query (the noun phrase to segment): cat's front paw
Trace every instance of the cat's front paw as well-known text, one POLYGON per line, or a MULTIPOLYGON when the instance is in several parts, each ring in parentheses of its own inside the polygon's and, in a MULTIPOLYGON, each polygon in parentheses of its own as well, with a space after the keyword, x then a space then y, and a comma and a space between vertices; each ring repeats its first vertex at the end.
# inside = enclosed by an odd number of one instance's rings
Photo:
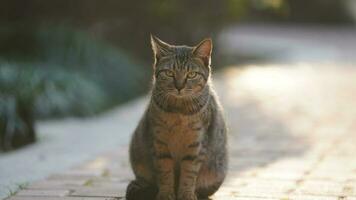
POLYGON ((178 200, 196 200, 198 199, 195 193, 193 192, 183 192, 185 193, 178 194, 178 200))
POLYGON ((175 194, 174 193, 160 192, 159 192, 156 198, 156 200, 176 200, 175 194))

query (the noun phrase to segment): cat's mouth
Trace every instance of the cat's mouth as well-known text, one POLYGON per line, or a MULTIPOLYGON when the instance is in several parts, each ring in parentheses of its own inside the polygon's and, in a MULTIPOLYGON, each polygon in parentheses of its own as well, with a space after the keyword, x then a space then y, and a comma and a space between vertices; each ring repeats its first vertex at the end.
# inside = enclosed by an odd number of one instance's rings
POLYGON ((176 91, 172 93, 173 96, 177 98, 181 98, 186 97, 191 95, 189 94, 188 94, 182 91, 176 91))
POLYGON ((195 94, 195 92, 194 91, 189 89, 184 88, 180 90, 176 89, 170 89, 167 91, 165 92, 171 96, 175 98, 185 98, 190 96, 194 96, 195 94))

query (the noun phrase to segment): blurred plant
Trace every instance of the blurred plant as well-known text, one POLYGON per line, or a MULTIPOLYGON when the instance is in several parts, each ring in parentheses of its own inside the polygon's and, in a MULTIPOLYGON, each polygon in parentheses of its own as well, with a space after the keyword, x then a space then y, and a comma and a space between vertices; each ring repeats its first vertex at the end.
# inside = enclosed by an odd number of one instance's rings
POLYGON ((24 73, 18 73, 7 67, 1 67, 0 70, 0 141, 0 150, 9 150, 35 141, 34 118, 33 112, 34 106, 34 101, 36 97, 40 92, 41 88, 41 84, 35 79, 31 81, 24 79, 24 73))
POLYGON ((65 71, 75 72, 93 81, 93 84, 99 86, 108 94, 109 98, 107 103, 111 106, 128 100, 147 90, 147 84, 142 84, 142 81, 148 81, 150 77, 148 74, 150 67, 142 67, 137 60, 135 60, 126 53, 118 49, 113 47, 105 42, 90 36, 88 33, 64 26, 43 26, 34 28, 14 26, 10 28, 3 28, 0 37, 0 42, 9 48, 0 49, 0 58, 11 63, 26 63, 21 66, 26 69, 26 64, 35 68, 48 70, 65 71), (15 43, 12 41, 22 41, 15 43))
POLYGON ((96 113, 104 107, 105 96, 98 86, 78 74, 66 73, 58 71, 47 71, 36 69, 25 69, 9 64, 0 66, 0 149, 5 150, 9 150, 27 144, 34 142, 36 140, 34 127, 35 115, 44 117, 53 116, 78 115, 86 115, 96 113))
POLYGON ((33 108, 29 102, 25 103, 27 104, 25 107, 23 100, 19 97, 7 96, 1 95, 0 104, 0 150, 9 150, 31 143, 35 141, 34 119, 33 117, 32 108, 33 108))
POLYGON ((67 70, 74 70, 84 74, 101 86, 110 97, 110 103, 115 104, 124 102, 147 90, 147 84, 142 84, 151 78, 147 75, 150 69, 150 66, 145 67, 141 66, 139 61, 131 57, 126 53, 117 48, 115 48, 105 42, 90 36, 86 33, 81 31, 75 31, 71 28, 47 26, 38 30, 36 37, 38 52, 33 58, 36 61, 47 63, 51 68, 59 68, 67 70))
POLYGON ((104 109, 108 101, 108 97, 101 87, 82 75, 72 72, 73 73, 57 70, 45 71, 41 70, 37 70, 38 76, 40 75, 42 92, 37 97, 34 105, 35 107, 35 116, 43 118, 69 116, 85 116, 92 115, 99 112, 104 109))
POLYGON ((147 70, 134 63, 130 57, 121 51, 92 38, 85 33, 62 27, 47 27, 36 29, 9 29, 3 32, 0 38, 4 41, 9 38, 13 41, 22 41, 13 44, 11 49, 0 53, 0 149, 7 150, 35 141, 34 122, 36 118, 42 118, 72 116, 87 116, 97 113, 140 94, 147 89, 147 84, 141 84, 144 80, 148 81, 147 70))

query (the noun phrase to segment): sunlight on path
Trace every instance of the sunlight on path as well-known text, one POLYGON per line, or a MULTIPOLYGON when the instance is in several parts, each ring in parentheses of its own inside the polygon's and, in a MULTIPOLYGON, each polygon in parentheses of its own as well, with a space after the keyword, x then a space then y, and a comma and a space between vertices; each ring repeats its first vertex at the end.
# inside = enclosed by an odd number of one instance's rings
POLYGON ((328 66, 318 67, 306 64, 287 66, 273 65, 260 67, 252 66, 241 69, 230 67, 217 80, 217 87, 230 123, 230 173, 222 189, 215 195, 217 199, 244 197, 251 199, 269 198, 278 199, 320 199, 320 195, 328 199, 332 199, 349 195, 356 196, 356 178, 356 135, 354 131, 356 127, 356 69, 349 66, 328 66))

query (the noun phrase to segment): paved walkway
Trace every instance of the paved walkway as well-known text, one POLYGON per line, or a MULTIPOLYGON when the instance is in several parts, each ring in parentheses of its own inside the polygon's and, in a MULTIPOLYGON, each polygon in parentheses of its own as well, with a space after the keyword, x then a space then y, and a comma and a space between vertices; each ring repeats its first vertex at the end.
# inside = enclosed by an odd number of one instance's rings
MULTIPOLYGON (((295 65, 291 66, 273 66, 251 67, 240 69, 232 67, 228 68, 216 77, 216 87, 225 108, 230 130, 229 146, 230 152, 230 163, 228 176, 223 186, 211 199, 222 200, 258 200, 267 199, 292 200, 296 199, 307 200, 356 200, 356 69, 345 66, 320 66, 295 65)), ((129 167, 127 153, 127 145, 114 150, 64 172, 51 175, 47 179, 29 184, 9 200, 100 200, 123 199, 126 185, 133 177, 129 167)))
POLYGON ((19 185, 24 185, 27 183, 43 179, 51 174, 61 172, 95 157, 109 151, 114 151, 119 146, 128 144, 130 136, 138 122, 141 114, 144 109, 146 99, 142 98, 127 103, 95 117, 83 118, 70 118, 57 120, 41 121, 36 124, 38 140, 35 144, 7 153, 0 153, 0 200, 9 195, 9 191, 15 191, 19 185))

